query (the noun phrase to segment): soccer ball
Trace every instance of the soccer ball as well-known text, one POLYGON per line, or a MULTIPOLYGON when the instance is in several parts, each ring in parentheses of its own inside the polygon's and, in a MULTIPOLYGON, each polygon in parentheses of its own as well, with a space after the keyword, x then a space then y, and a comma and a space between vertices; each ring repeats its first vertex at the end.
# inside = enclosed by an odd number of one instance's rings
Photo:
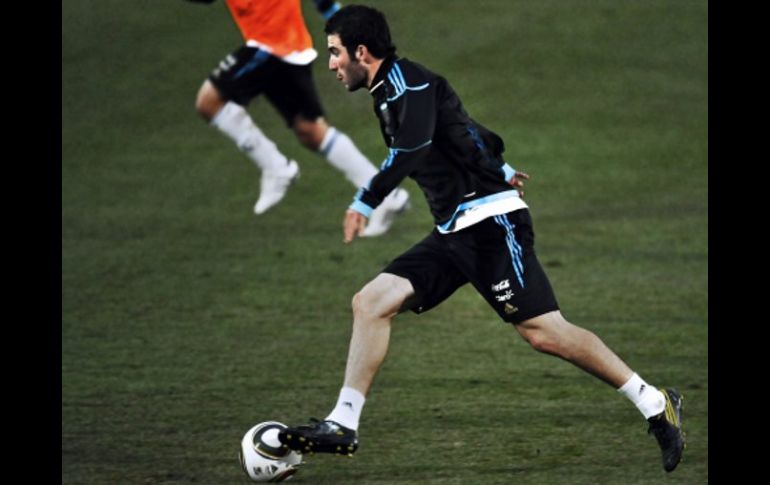
POLYGON ((279 482, 287 479, 296 473, 297 467, 302 461, 302 455, 296 452, 283 447, 278 438, 279 431, 288 427, 280 422, 268 421, 257 424, 246 432, 242 440, 239 455, 239 459, 244 471, 251 480, 257 482, 279 482))

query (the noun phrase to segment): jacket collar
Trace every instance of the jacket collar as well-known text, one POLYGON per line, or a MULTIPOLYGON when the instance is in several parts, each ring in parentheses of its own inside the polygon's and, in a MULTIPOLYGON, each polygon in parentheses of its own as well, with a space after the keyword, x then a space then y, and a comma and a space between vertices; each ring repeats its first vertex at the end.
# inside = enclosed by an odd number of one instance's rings
POLYGON ((384 85, 384 82, 393 65, 399 58, 394 54, 393 54, 386 57, 383 61, 379 67, 377 72, 374 77, 372 84, 372 86, 369 90, 370 94, 375 96, 377 91, 384 85))

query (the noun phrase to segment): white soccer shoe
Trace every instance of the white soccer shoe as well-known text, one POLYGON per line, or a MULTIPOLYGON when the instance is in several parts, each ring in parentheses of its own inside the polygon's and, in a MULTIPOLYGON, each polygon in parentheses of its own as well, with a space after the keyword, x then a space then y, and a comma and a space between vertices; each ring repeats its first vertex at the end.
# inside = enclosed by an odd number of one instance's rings
POLYGON ((370 218, 361 236, 362 237, 374 237, 379 236, 387 232, 393 223, 396 216, 410 208, 410 204, 409 195, 407 191, 401 188, 394 189, 372 213, 370 218))
POLYGON ((260 195, 254 207, 254 213, 258 215, 262 214, 282 200, 288 190, 289 186, 299 177, 300 173, 298 165, 294 160, 290 160, 286 168, 280 171, 263 171, 260 183, 260 195))

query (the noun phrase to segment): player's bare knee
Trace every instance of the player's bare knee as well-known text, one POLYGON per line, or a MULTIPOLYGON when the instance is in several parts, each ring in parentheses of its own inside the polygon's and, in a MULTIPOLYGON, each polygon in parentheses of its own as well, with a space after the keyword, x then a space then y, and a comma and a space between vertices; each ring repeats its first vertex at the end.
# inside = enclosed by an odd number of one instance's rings
POLYGON ((370 321, 379 319, 383 317, 377 307, 377 302, 375 298, 373 298, 371 293, 365 288, 355 294, 352 300, 352 308, 354 316, 357 320, 363 320, 370 321))
POLYGON ((208 108, 207 95, 205 91, 205 85, 200 88, 197 94, 195 101, 195 109, 198 114, 205 118, 207 117, 208 113, 208 108))
POLYGON ((548 325, 540 324, 543 322, 539 320, 537 321, 529 321, 519 325, 517 329, 524 340, 535 350, 539 352, 554 355, 563 355, 565 351, 562 347, 560 338, 556 332, 548 325))
POLYGON ((359 319, 370 320, 389 320, 397 315, 406 298, 402 293, 382 284, 388 280, 376 279, 368 284, 363 288, 353 297, 352 304, 354 316, 359 319))
POLYGON ((303 146, 312 151, 316 151, 320 150, 328 126, 322 117, 315 120, 307 120, 298 115, 294 121, 292 127, 298 140, 303 146))
POLYGON ((312 151, 317 151, 320 149, 321 141, 314 137, 310 133, 304 132, 295 132, 298 140, 304 147, 312 151))
POLYGON ((198 114, 207 121, 213 119, 225 103, 214 86, 207 79, 198 91, 195 102, 195 108, 198 114))
POLYGON ((205 97, 197 96, 195 104, 195 109, 198 114, 207 121, 210 121, 214 117, 216 113, 212 111, 211 105, 205 97))
POLYGON ((360 291, 353 296, 351 303, 351 307, 354 315, 359 316, 364 313, 364 304, 362 295, 360 291))
POLYGON ((540 331, 536 331, 524 337, 533 349, 539 352, 549 354, 558 354, 558 344, 556 339, 552 338, 546 332, 540 331))

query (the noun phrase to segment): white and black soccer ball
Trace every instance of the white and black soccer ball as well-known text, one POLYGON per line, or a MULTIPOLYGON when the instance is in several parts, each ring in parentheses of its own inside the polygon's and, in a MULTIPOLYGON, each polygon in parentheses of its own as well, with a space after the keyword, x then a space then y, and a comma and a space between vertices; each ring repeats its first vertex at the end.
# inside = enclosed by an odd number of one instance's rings
POLYGON ((268 421, 257 424, 247 431, 242 440, 239 458, 244 471, 251 480, 257 482, 278 482, 288 479, 296 473, 298 465, 302 464, 302 455, 296 452, 283 447, 278 438, 279 431, 287 427, 282 423, 274 421, 268 421))

